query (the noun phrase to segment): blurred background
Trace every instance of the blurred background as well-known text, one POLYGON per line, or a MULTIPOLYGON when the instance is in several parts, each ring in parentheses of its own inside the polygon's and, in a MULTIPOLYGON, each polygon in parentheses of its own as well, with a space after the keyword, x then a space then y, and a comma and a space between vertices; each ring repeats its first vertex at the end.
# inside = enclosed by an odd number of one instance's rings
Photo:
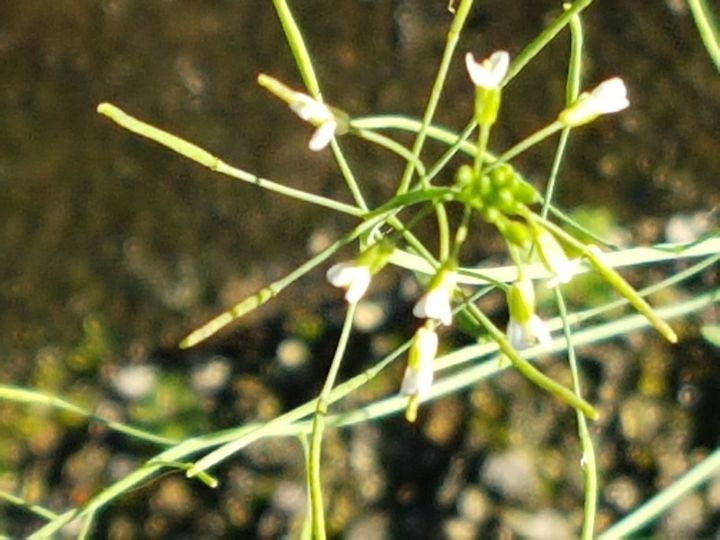
MULTIPOLYGON (((179 352, 177 342, 199 324, 288 272, 354 221, 220 176, 115 126, 94 111, 99 102, 109 101, 140 118, 201 145, 233 165, 279 182, 349 202, 350 198, 330 153, 307 151, 310 129, 254 82, 262 71, 301 89, 301 83, 271 3, 257 0, 202 2, 187 0, 29 0, 0 4, 0 381, 54 393, 104 414, 178 439, 252 420, 265 420, 316 395, 329 364, 343 311, 341 295, 324 282, 324 267, 203 346, 179 352)), ((572 412, 513 373, 426 406, 416 427, 395 419, 328 433, 325 476, 330 530, 349 538, 532 536, 551 530, 573 536, 582 516, 580 460, 572 412)), ((683 1, 629 3, 605 0, 586 11, 585 87, 619 74, 627 83, 632 108, 573 132, 556 201, 617 241, 640 244, 692 239, 712 228, 720 198, 720 82, 683 1)), ((602 474, 600 527, 613 522, 714 449, 720 433, 720 375, 717 350, 699 336, 698 327, 717 316, 711 311, 680 325, 682 344, 668 348, 651 332, 634 335, 580 351, 592 398, 604 413, 594 429, 602 474)), ((326 100, 357 116, 386 113, 421 116, 451 18, 446 0, 306 0, 290 2, 308 42, 326 100)), ((298 443, 260 442, 214 471, 222 482, 218 491, 188 482, 179 474, 167 474, 127 495, 99 516, 97 538, 296 537, 305 508, 302 452, 298 443)), ((78 504, 152 455, 155 449, 47 409, 0 403, 0 487, 59 512, 78 504)), ((515 55, 559 13, 561 2, 487 0, 474 6, 436 120, 459 129, 470 118, 472 91, 460 56, 471 49, 479 58, 500 47, 515 55)), ((490 149, 502 150, 550 121, 562 106, 569 40, 564 32, 509 85, 490 149)), ((343 377, 358 373, 412 333, 410 282, 401 272, 388 271, 374 284, 343 377)), ((684 537, 719 534, 720 479, 684 501, 648 532, 684 537)), ((369 202, 377 204, 394 191, 402 164, 386 153, 345 137, 341 142, 369 202)), ((554 150, 552 140, 521 156, 514 165, 539 187, 544 186, 554 150)), ((20 538, 42 522, 26 510, 0 505, 0 533, 20 538)), ((467 243, 467 263, 499 259, 503 246, 479 233, 467 243)), ((355 399, 355 404, 395 392, 403 367, 399 364, 355 399)), ((591 282, 568 294, 577 305, 613 298, 605 285, 591 282)), ((678 268, 669 265, 628 275, 639 285, 656 281, 678 268)), ((716 267, 674 295, 688 295, 718 282, 716 267)), ((502 325, 502 297, 482 306, 502 325)), ((550 375, 566 376, 565 363, 556 359, 543 366, 550 375)), ((446 346, 464 343, 470 338, 447 335, 446 346)))

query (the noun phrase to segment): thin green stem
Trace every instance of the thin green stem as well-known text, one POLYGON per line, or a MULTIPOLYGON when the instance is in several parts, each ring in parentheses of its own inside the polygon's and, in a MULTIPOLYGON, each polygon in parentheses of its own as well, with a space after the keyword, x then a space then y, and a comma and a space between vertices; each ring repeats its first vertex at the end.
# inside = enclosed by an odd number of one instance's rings
POLYGON ((38 505, 32 504, 22 498, 0 489, 0 499, 4 500, 11 504, 20 508, 23 508, 34 514, 47 520, 57 519, 58 515, 52 511, 38 505))
MULTIPOLYGON (((579 410, 576 411, 579 439, 581 444, 582 454, 581 466, 583 471, 584 485, 584 516, 581 536, 582 540, 592 540, 594 536, 594 528, 597 506, 597 465, 594 447, 585 416, 579 410)), ((572 376, 573 390, 577 396, 582 396, 582 390, 580 376, 573 342, 573 338, 564 299, 559 288, 555 288, 555 298, 558 306, 560 317, 563 322, 564 333, 568 354, 568 360, 572 376)))
MULTIPOLYGON (((595 450, 585 416, 577 411, 577 429, 582 451, 581 467, 583 471, 584 487, 584 515, 581 534, 582 540, 593 540, 597 508, 597 490, 598 482, 595 450)), ((582 27, 579 15, 575 15, 568 21, 571 34, 570 51, 566 89, 566 104, 573 103, 579 94, 582 61, 583 39, 582 27)), ((582 396, 581 380, 576 357, 571 327, 569 323, 566 306, 560 287, 555 287, 555 297, 563 327, 564 336, 567 346, 568 358, 573 384, 575 395, 582 396)), ((547 217, 571 129, 567 127, 561 131, 546 190, 541 213, 542 218, 547 217)))
POLYGON ((532 382, 549 392, 589 418, 597 419, 597 412, 588 402, 565 387, 542 373, 519 354, 517 350, 510 344, 506 337, 478 307, 471 303, 468 308, 470 314, 487 330, 491 337, 497 344, 501 352, 508 357, 510 361, 517 370, 532 382))
POLYGON ((81 407, 56 396, 33 390, 7 385, 0 385, 0 400, 6 400, 20 403, 39 404, 70 412, 86 418, 103 425, 112 430, 144 441, 163 446, 170 446, 175 444, 179 441, 159 436, 122 423, 106 419, 81 407))
MULTIPOLYGON (((431 124, 447 77, 448 72, 460 34, 474 0, 461 0, 457 8, 447 36, 442 58, 431 91, 424 113, 421 127, 418 132, 411 151, 415 157, 419 158, 424 144, 428 128, 431 124)), ((405 168, 398 187, 397 192, 402 193, 409 189, 414 169, 412 163, 408 162, 405 168)))
POLYGON ((475 175, 479 178, 482 172, 484 158, 488 143, 491 126, 489 125, 481 125, 478 131, 478 141, 474 163, 474 169, 475 175))
POLYGON ((286 196, 353 216, 360 217, 364 213, 364 209, 286 186, 229 165, 199 146, 144 122, 127 114, 117 107, 109 103, 101 103, 97 108, 97 112, 109 118, 122 127, 136 134, 149 139, 168 148, 185 157, 202 165, 211 170, 228 176, 286 196))
POLYGON ((706 0, 688 0, 688 4, 694 18, 698 31, 707 51, 717 70, 720 71, 720 33, 718 30, 718 26, 711 9, 707 4, 706 0))
POLYGON ((434 205, 438 225, 439 247, 439 255, 438 259, 441 261, 447 260, 450 253, 450 237, 448 217, 445 205, 440 202, 436 202, 434 205))
POLYGON ((366 233, 385 220, 387 213, 377 212, 372 218, 368 218, 348 233, 314 256, 281 278, 264 287, 252 295, 204 324, 192 332, 180 342, 180 348, 189 348, 207 339, 228 325, 256 309, 279 294, 286 288, 324 262, 340 249, 362 235, 366 233))
POLYGON ((664 512, 677 502, 716 476, 720 470, 720 447, 674 482, 632 512, 626 517, 599 535, 598 540, 612 540, 629 537, 655 520, 664 512))
POLYGON ((275 8, 290 48, 306 87, 310 93, 315 98, 322 98, 319 83, 313 68, 312 62, 301 32, 289 7, 285 0, 273 0, 273 4, 275 8))
MULTIPOLYGON (((299 71, 308 90, 315 99, 323 100, 319 84, 310 55, 301 31, 288 5, 286 0, 273 0, 274 6, 299 71)), ((333 138, 331 145, 332 152, 345 181, 357 206, 364 210, 368 208, 354 175, 337 141, 333 138)))
POLYGON ((322 389, 316 401, 316 405, 311 436, 309 464, 310 490, 313 538, 322 540, 326 538, 324 513, 321 480, 321 457, 322 441, 329 399, 337 376, 342 359, 345 353, 353 322, 356 304, 349 304, 342 330, 329 371, 322 389))
POLYGON ((592 0, 577 0, 566 10, 560 15, 521 51, 510 64, 509 69, 504 81, 504 86, 517 75, 545 46, 552 41, 555 37, 570 21, 572 17, 580 13, 588 7, 592 2, 592 0))
POLYGON ((517 143, 498 157, 492 164, 488 165, 487 170, 490 170, 503 163, 505 163, 516 157, 523 152, 547 138, 553 135, 563 128, 563 124, 556 120, 550 124, 544 127, 517 143))
POLYGON ((455 261, 459 261, 459 254, 462 246, 467 238, 470 220, 472 215, 472 210, 469 205, 465 205, 463 209, 463 215, 456 231, 455 240, 454 240, 452 257, 455 261))
POLYGON ((410 150, 392 139, 377 132, 366 129, 355 129, 351 132, 358 137, 382 147, 398 155, 408 162, 412 164, 420 177, 425 179, 426 175, 426 170, 421 160, 414 156, 410 150))

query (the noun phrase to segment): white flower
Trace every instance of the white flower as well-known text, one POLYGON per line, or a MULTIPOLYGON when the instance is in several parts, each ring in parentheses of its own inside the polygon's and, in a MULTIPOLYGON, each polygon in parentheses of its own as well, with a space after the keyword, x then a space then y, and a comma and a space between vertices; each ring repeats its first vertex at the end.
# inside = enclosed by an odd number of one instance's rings
POLYGON ((563 249, 553 235, 545 230, 540 230, 535 239, 537 244, 538 254, 545 267, 553 274, 547 283, 548 288, 553 288, 561 284, 568 283, 576 273, 581 263, 580 259, 569 260, 563 249))
POLYGON ((332 111, 327 105, 300 92, 294 92, 291 97, 289 104, 290 108, 302 119, 312 124, 317 128, 311 138, 308 147, 313 151, 319 151, 326 147, 330 142, 337 129, 337 121, 332 111))
POLYGON ((602 82, 590 92, 586 92, 580 95, 577 101, 560 113, 559 120, 567 126, 578 126, 591 121, 601 115, 618 112, 628 107, 630 103, 627 97, 627 89, 622 79, 615 77, 602 82))
POLYGON ((410 350, 409 355, 408 362, 401 385, 400 394, 408 396, 415 396, 419 402, 429 396, 433 380, 433 364, 438 348, 438 336, 434 331, 422 326, 417 330, 414 342, 410 350))
POLYGON ((454 271, 446 270, 440 270, 440 272, 432 282, 430 288, 418 301, 415 305, 412 314, 419 318, 426 318, 438 321, 448 327, 452 322, 452 312, 451 299, 457 280, 457 276, 454 271))
POLYGON ((345 261, 333 265, 327 272, 326 276, 328 280, 333 286, 346 289, 345 299, 348 303, 353 304, 357 303, 364 295, 369 285, 371 278, 370 268, 365 265, 358 265, 353 261, 345 261))
POLYGON ((533 314, 526 322, 522 323, 511 318, 507 327, 507 336, 509 341, 514 348, 520 350, 528 347, 536 342, 536 341, 542 345, 548 345, 552 340, 551 335, 546 325, 537 315, 533 314))
POLYGON ((488 58, 480 62, 475 61, 473 54, 468 52, 465 57, 466 67, 470 77, 474 85, 488 90, 497 89, 505 76, 509 66, 509 54, 505 51, 496 51, 488 58))

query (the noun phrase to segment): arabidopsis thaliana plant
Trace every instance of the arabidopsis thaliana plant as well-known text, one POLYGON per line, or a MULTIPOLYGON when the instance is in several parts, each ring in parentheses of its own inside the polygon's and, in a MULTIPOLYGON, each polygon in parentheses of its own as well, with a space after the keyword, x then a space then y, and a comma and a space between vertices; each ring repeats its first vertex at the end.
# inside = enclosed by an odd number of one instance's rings
POLYGON ((589 122, 601 115, 618 112, 628 107, 630 103, 627 97, 627 89, 622 79, 615 77, 601 83, 591 91, 581 94, 577 101, 561 112, 558 119, 567 126, 578 126, 589 122))
POLYGON ((451 270, 441 269, 431 283, 430 287, 414 306, 413 313, 416 317, 431 319, 438 321, 448 327, 452 322, 452 312, 451 299, 457 280, 457 276, 455 272, 451 270))
POLYGON ((327 279, 333 286, 346 289, 345 299, 348 303, 353 304, 357 303, 364 295, 371 281, 371 272, 369 266, 365 265, 359 265, 354 261, 345 261, 336 264, 329 268, 326 275, 327 279))
POLYGON ((466 55, 465 60, 468 73, 474 85, 488 90, 497 89, 505 76, 509 66, 509 54, 505 51, 500 50, 495 52, 489 57, 480 62, 475 61, 473 54, 469 52, 466 55))

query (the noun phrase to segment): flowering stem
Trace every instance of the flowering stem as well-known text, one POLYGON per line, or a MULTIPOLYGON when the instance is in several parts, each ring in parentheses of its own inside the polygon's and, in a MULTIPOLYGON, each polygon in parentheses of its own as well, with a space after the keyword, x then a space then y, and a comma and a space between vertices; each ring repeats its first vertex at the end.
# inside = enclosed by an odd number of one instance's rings
MULTIPOLYGON (((428 128, 432 122, 447 76, 452 58, 459 39, 460 34, 474 0, 461 0, 456 10, 453 21, 447 35, 446 43, 438 71, 424 113, 421 127, 418 132, 412 148, 413 155, 418 159, 424 144, 428 128)), ((413 169, 412 163, 408 162, 405 168, 398 187, 398 194, 409 190, 413 169)))
POLYGON ((309 465, 310 493, 313 538, 321 540, 326 538, 324 513, 320 473, 321 465, 321 454, 322 440, 330 395, 336 380, 341 361, 346 349, 353 322, 356 304, 349 304, 342 330, 329 371, 322 389, 316 401, 308 459, 309 465))
MULTIPOLYGON (((285 0, 272 0, 291 50, 306 87, 313 98, 323 101, 318 80, 313 67, 312 62, 301 32, 285 0)), ((337 141, 333 138, 331 142, 331 149, 347 185, 358 207, 366 211, 367 206, 354 176, 337 141)))

